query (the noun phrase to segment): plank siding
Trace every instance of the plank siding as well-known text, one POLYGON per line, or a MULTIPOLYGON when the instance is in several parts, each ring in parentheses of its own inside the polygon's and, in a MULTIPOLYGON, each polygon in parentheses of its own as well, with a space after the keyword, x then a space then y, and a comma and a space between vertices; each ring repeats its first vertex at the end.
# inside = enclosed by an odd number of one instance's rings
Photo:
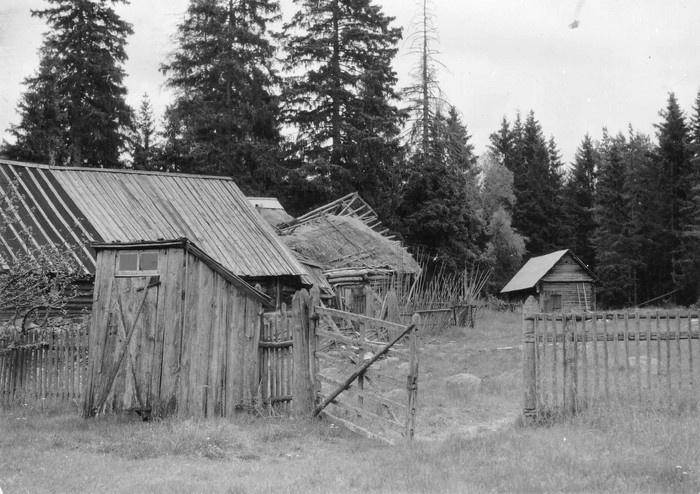
POLYGON ((260 336, 260 318, 263 297, 251 287, 214 269, 197 251, 187 251, 187 243, 173 243, 159 249, 159 278, 148 276, 117 276, 116 263, 119 249, 136 247, 130 246, 99 247, 97 259, 98 269, 94 307, 95 315, 90 341, 91 357, 88 370, 84 409, 85 416, 94 415, 96 403, 105 402, 101 411, 148 410, 159 415, 176 414, 183 417, 226 417, 242 407, 252 406, 256 398, 259 378, 258 344, 260 336), (124 336, 135 320, 142 299, 143 307, 123 362, 117 363, 124 336), (107 377, 116 369, 112 384, 107 377))

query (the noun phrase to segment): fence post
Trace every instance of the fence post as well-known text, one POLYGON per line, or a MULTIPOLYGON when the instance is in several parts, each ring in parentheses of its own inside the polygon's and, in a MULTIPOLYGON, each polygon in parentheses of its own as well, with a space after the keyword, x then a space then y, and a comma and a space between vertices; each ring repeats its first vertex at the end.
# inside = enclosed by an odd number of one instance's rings
POLYGON ((303 288, 295 294, 292 301, 293 319, 293 345, 294 371, 292 394, 292 411, 298 415, 308 415, 314 410, 314 388, 311 380, 309 356, 309 293, 303 288))
POLYGON ((406 429, 404 435, 405 440, 409 442, 413 439, 415 428, 415 419, 417 404, 418 378, 419 366, 419 344, 421 319, 419 314, 414 313, 412 317, 411 324, 413 328, 409 335, 410 340, 409 345, 409 374, 407 379, 408 405, 406 425, 406 429))
POLYGON ((530 296, 523 306, 523 384, 524 388, 523 403, 523 416, 526 422, 530 422, 537 417, 537 393, 536 370, 535 314, 534 313, 534 304, 530 303, 530 296))
POLYGON ((317 354, 318 342, 318 337, 315 332, 318 326, 319 316, 316 312, 316 308, 320 306, 320 289, 315 284, 310 291, 309 324, 309 351, 310 377, 312 388, 312 410, 319 403, 321 388, 321 383, 318 379, 319 362, 317 354))

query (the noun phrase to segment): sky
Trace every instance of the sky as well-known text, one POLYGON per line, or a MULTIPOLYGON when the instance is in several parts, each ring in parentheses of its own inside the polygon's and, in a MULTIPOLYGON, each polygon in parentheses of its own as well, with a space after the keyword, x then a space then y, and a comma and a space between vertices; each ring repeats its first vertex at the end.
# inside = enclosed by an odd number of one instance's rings
MULTIPOLYGON (((700 2, 695 0, 432 0, 433 22, 439 39, 433 46, 438 52, 438 79, 445 99, 458 109, 472 139, 477 155, 486 152, 490 134, 498 129, 504 116, 511 122, 519 110, 524 116, 532 109, 547 138, 553 136, 566 163, 571 162, 586 132, 598 140, 605 126, 611 133, 626 132, 629 125, 654 137, 654 124, 661 122, 659 111, 666 107, 669 92, 675 93, 682 108, 690 115, 700 84, 700 38, 694 28, 700 17, 700 2), (574 30, 569 27, 575 19, 580 23, 574 30)), ((171 41, 189 0, 132 0, 129 5, 117 5, 117 12, 134 27, 135 34, 129 38, 127 72, 128 102, 136 108, 146 92, 159 116, 171 98, 158 67, 175 47, 171 41)), ((20 120, 15 108, 23 90, 22 81, 38 68, 38 49, 46 26, 42 20, 30 17, 30 8, 45 8, 48 4, 41 0, 2 0, 0 7, 0 139, 10 139, 7 128, 20 120)), ((418 4, 413 0, 375 0, 405 33, 395 64, 400 86, 411 84, 410 73, 418 59, 412 51, 409 33, 417 20, 418 4)), ((283 17, 289 18, 296 8, 291 0, 282 0, 283 17)))

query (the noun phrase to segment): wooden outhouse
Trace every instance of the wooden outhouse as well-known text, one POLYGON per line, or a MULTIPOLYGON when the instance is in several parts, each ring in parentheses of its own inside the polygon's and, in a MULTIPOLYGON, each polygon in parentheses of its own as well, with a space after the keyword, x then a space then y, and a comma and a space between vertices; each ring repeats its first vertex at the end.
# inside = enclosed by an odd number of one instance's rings
POLYGON ((520 298, 524 299, 531 295, 535 297, 541 310, 545 312, 555 312, 577 310, 595 310, 596 304, 596 293, 595 288, 599 281, 595 274, 570 250, 566 249, 541 256, 531 258, 516 274, 500 292, 514 298, 520 298))
POLYGON ((144 415, 156 414, 203 417, 230 416, 235 410, 252 404, 259 380, 258 346, 262 308, 271 304, 268 297, 225 268, 187 239, 169 241, 93 244, 97 262, 92 324, 89 341, 89 359, 83 407, 85 416, 118 411, 134 411, 144 415))

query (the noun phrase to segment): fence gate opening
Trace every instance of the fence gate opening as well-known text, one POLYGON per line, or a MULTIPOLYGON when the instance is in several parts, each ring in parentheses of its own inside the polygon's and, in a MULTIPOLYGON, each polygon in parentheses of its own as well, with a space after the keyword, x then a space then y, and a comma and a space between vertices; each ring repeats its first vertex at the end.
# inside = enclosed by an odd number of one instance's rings
POLYGON ((314 310, 315 316, 315 338, 319 403, 314 410, 314 415, 321 413, 351 430, 391 443, 401 439, 411 441, 414 435, 417 398, 419 336, 418 329, 420 318, 416 315, 409 326, 393 323, 356 314, 317 306, 314 310))

